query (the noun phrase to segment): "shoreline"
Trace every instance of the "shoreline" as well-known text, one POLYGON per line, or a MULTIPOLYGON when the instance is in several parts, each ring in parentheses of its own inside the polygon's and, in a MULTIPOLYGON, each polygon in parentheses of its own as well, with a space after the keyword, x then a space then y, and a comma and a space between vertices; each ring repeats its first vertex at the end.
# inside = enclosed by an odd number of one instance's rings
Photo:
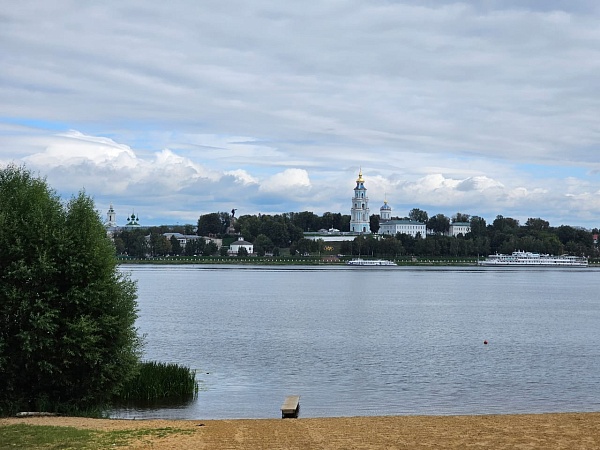
MULTIPOLYGON (((211 265, 234 266, 246 266, 250 265, 261 266, 310 266, 333 267, 347 267, 346 261, 303 260, 288 260, 284 259, 268 260, 259 260, 250 258, 237 260, 230 260, 217 258, 213 260, 173 259, 164 259, 128 260, 119 259, 117 263, 121 266, 126 265, 187 265, 211 265)), ((477 262, 469 261, 426 260, 424 259, 420 261, 412 261, 392 260, 400 267, 446 266, 467 267, 478 267, 477 262)))
MULTIPOLYGON (((329 260, 303 259, 288 259, 284 258, 268 259, 256 259, 249 257, 238 259, 229 259, 216 257, 213 259, 189 259, 173 257, 175 258, 135 259, 137 260, 118 259, 118 266, 129 265, 162 265, 166 266, 181 265, 211 265, 234 266, 309 266, 332 267, 344 267, 348 265, 346 260, 335 261, 329 260)), ((480 265, 477 260, 472 260, 468 258, 454 260, 430 258, 423 257, 414 261, 409 261, 401 259, 391 259, 389 260, 395 262, 397 267, 454 267, 477 268, 545 268, 593 268, 600 267, 600 260, 589 261, 588 266, 546 266, 542 265, 524 266, 488 265, 480 265)))
POLYGON ((342 449, 357 448, 369 450, 394 448, 419 449, 443 448, 452 449, 476 448, 563 449, 585 449, 600 448, 600 412, 571 413, 563 413, 451 416, 384 416, 321 418, 275 419, 187 420, 167 420, 97 419, 70 417, 48 417, 6 418, 0 419, 0 426, 22 424, 69 427, 101 431, 132 430, 144 430, 148 433, 129 442, 126 448, 179 449, 279 449, 342 449))

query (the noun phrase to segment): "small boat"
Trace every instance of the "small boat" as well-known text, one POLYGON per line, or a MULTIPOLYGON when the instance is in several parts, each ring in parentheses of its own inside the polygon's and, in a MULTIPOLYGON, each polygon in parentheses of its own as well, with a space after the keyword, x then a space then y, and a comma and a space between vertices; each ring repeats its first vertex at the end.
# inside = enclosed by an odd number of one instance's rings
POLYGON ((347 262, 347 265, 354 266, 396 266, 396 263, 388 260, 376 259, 368 259, 356 258, 347 262))

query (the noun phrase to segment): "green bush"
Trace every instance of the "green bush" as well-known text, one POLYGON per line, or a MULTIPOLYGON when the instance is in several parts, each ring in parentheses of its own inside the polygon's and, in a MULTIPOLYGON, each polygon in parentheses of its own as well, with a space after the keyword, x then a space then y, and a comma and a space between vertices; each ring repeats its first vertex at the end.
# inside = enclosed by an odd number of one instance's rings
POLYGON ((139 361, 140 342, 135 327, 137 312, 135 283, 119 272, 113 246, 91 199, 82 192, 64 205, 44 179, 36 178, 28 170, 10 165, 0 171, 0 415, 20 410, 42 410, 59 412, 85 409, 106 403, 134 373, 139 361))

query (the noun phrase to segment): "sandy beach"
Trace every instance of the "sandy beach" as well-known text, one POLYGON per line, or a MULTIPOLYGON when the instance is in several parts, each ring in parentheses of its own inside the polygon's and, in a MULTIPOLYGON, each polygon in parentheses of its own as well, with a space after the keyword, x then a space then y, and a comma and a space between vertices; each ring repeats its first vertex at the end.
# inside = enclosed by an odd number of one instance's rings
POLYGON ((62 417, 16 418, 0 419, 0 426, 22 423, 53 426, 64 426, 100 430, 146 429, 173 428, 181 431, 167 434, 163 437, 145 437, 132 441, 128 447, 134 449, 315 449, 362 449, 366 450, 385 449, 582 449, 600 449, 600 413, 561 413, 555 414, 468 416, 409 416, 330 418, 234 420, 117 420, 62 417))

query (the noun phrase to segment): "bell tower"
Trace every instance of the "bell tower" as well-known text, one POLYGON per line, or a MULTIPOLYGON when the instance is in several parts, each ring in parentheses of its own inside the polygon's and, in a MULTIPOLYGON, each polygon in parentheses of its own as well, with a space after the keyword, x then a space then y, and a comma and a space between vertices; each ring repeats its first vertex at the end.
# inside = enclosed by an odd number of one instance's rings
POLYGON ((112 203, 111 203, 107 212, 107 214, 105 226, 110 228, 115 227, 117 226, 116 219, 116 214, 113 207, 112 203))
POLYGON ((362 169, 359 170, 359 175, 356 181, 356 186, 354 189, 354 196, 352 199, 350 227, 350 232, 366 233, 370 233, 370 224, 369 213, 368 198, 366 192, 367 190, 364 185, 364 180, 362 174, 362 169))

